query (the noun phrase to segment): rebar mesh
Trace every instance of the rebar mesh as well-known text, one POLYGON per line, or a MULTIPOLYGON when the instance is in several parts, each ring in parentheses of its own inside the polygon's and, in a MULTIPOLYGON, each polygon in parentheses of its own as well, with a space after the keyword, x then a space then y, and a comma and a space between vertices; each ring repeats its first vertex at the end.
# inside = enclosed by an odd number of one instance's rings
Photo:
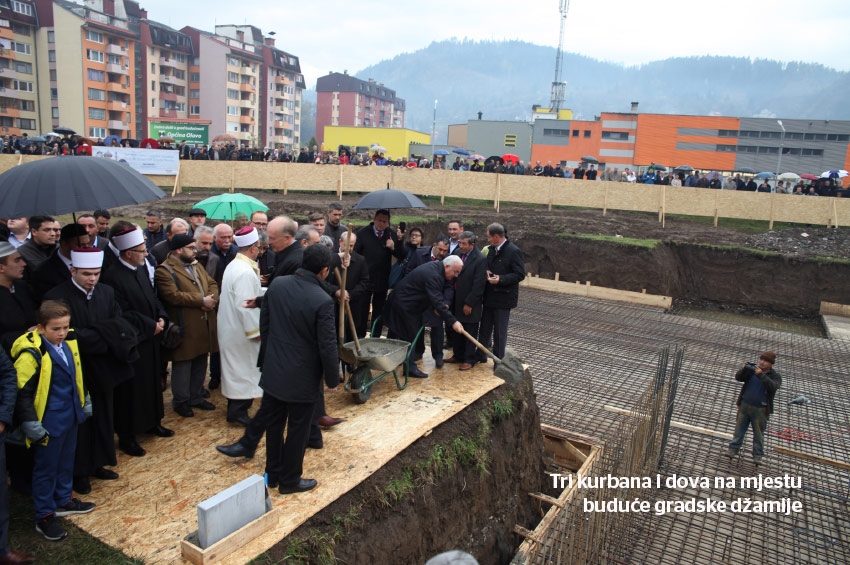
MULTIPOLYGON (((597 472, 621 464, 611 459, 624 454, 607 448, 616 444, 625 418, 602 408, 605 404, 629 410, 641 402, 640 392, 650 389, 658 367, 658 350, 673 343, 685 348, 672 420, 725 433, 733 432, 739 383, 733 377, 743 362, 756 361, 760 352, 768 348, 777 352, 776 369, 783 375, 783 383, 775 398, 776 411, 767 426, 765 461, 756 469, 745 445, 741 456, 730 461, 724 454, 728 440, 671 427, 660 472, 664 475, 723 477, 788 474, 801 477, 803 488, 790 492, 747 492, 725 489, 660 489, 647 494, 650 498, 675 500, 707 496, 728 502, 742 496, 762 501, 786 497, 803 502, 803 513, 790 516, 737 513, 642 515, 625 523, 607 523, 602 527, 621 536, 616 550, 596 554, 614 563, 850 563, 847 502, 850 495, 850 473, 828 465, 774 452, 773 446, 783 446, 806 454, 846 462, 850 453, 850 398, 846 373, 850 362, 850 342, 756 327, 671 315, 657 309, 522 289, 520 307, 512 313, 509 342, 531 366, 543 424, 601 438, 607 447, 593 469, 597 472), (788 406, 789 400, 804 394, 812 403, 788 406)), ((570 563, 549 545, 536 563, 570 563)), ((554 538, 575 539, 576 531, 551 532, 554 538)))

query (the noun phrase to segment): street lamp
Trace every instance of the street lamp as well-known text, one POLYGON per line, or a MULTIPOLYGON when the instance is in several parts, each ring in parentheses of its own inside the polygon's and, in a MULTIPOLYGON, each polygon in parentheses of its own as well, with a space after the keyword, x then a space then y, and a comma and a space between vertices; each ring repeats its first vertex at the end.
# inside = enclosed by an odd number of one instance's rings
POLYGON ((434 104, 434 111, 432 127, 432 161, 434 157, 435 146, 436 128, 436 122, 437 104, 439 100, 435 99, 434 104))
POLYGON ((781 174, 781 166, 782 156, 784 145, 784 139, 786 131, 783 124, 781 120, 777 120, 778 124, 782 130, 780 141, 780 145, 779 152, 777 167, 777 173, 776 171, 777 176, 781 174))

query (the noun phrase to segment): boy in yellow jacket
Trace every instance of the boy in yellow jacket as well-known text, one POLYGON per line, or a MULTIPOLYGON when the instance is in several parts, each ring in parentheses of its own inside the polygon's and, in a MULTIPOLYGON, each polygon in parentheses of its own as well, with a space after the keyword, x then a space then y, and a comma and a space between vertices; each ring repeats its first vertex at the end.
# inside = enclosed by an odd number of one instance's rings
POLYGON ((70 328, 70 311, 64 303, 56 301, 44 301, 37 313, 37 330, 28 332, 15 341, 12 351, 18 378, 17 413, 27 445, 33 449, 34 467, 32 481, 32 493, 37 531, 50 541, 59 541, 67 535, 56 517, 90 512, 96 507, 94 503, 80 501, 72 496, 74 461, 78 426, 91 412, 84 387, 79 354, 74 333, 70 328))

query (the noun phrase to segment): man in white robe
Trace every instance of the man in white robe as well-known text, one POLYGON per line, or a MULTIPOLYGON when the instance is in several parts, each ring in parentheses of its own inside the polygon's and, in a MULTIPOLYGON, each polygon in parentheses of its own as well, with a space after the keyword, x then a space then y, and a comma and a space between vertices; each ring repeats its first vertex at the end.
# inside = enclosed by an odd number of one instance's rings
POLYGON ((243 307, 243 302, 262 293, 257 259, 259 255, 258 233, 255 227, 251 226, 241 229, 234 234, 234 243, 238 248, 238 254, 225 269, 222 282, 218 315, 218 335, 222 369, 221 388, 223 396, 228 399, 226 421, 247 426, 250 420, 248 413, 254 398, 261 398, 263 393, 259 386, 260 372, 257 363, 260 348, 259 309, 243 307))

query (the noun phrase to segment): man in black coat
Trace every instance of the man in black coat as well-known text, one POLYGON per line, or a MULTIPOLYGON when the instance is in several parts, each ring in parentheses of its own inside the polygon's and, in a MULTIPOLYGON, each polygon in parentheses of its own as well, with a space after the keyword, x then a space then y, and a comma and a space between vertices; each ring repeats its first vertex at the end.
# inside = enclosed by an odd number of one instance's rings
POLYGON ((59 241, 59 247, 54 250, 50 257, 31 272, 30 283, 32 294, 36 302, 40 302, 43 295, 51 289, 71 279, 70 267, 71 263, 71 250, 75 248, 82 248, 91 247, 90 238, 85 227, 80 224, 68 224, 61 229, 59 241))
MULTIPOLYGON (((362 317, 363 305, 369 293, 369 276, 368 269, 364 257, 353 251, 357 237, 355 233, 348 234, 346 230, 341 233, 338 242, 339 249, 344 253, 349 236, 352 250, 349 255, 349 264, 346 276, 346 289, 350 295, 349 304, 357 331, 358 337, 362 337, 366 332, 366 320, 362 317)), ((345 323, 345 342, 352 341, 349 325, 345 323)), ((339 304, 337 299, 337 310, 339 304)), ((338 316, 343 314, 338 312, 338 316)))
POLYGON ((120 252, 118 265, 102 274, 101 281, 113 288, 118 303, 125 319, 133 325, 138 336, 139 359, 133 363, 134 374, 133 378, 118 385, 115 390, 115 429, 119 438, 119 449, 132 456, 144 456, 146 451, 137 443, 136 434, 151 433, 160 437, 172 437, 174 432, 160 425, 164 412, 160 374, 161 357, 160 353, 161 335, 167 324, 167 316, 150 283, 144 268, 146 252, 142 231, 138 228, 133 228, 117 234, 112 239, 112 243, 120 252))
POLYGON ((330 389, 339 385, 338 356, 333 301, 319 283, 328 276, 332 258, 331 250, 318 244, 304 248, 303 266, 292 276, 276 278, 270 286, 263 300, 260 323, 261 336, 266 345, 265 357, 261 359, 262 373, 260 385, 264 392, 260 409, 247 428, 245 434, 237 443, 216 448, 230 457, 252 457, 263 433, 268 429, 288 425, 286 437, 269 435, 268 441, 282 441, 280 464, 267 460, 266 470, 269 475, 269 485, 279 484, 280 494, 288 494, 309 491, 317 486, 317 480, 302 478, 304 454, 306 450, 315 406, 320 397, 322 379, 330 389))
POLYGON ((9 242, 0 242, 0 310, 3 314, 0 318, 0 345, 9 355, 15 340, 36 325, 33 302, 26 284, 23 280, 23 276, 26 265, 23 259, 14 247, 9 242))
MULTIPOLYGON (((490 348, 492 339, 492 352, 500 359, 504 357, 510 314, 510 310, 516 307, 518 303, 519 284, 526 276, 523 252, 515 245, 507 240, 504 226, 494 222, 488 226, 488 239, 489 243, 487 257, 487 282, 484 295, 484 307, 482 315, 479 340, 485 346, 490 348)), ((486 361, 480 354, 479 360, 486 361)))
POLYGON ((79 426, 75 456, 74 490, 82 495, 90 492, 89 476, 107 480, 118 479, 118 474, 103 467, 117 465, 114 436, 114 408, 113 393, 116 386, 132 377, 131 358, 120 358, 115 347, 122 342, 135 345, 135 333, 130 327, 127 333, 120 321, 122 314, 111 287, 99 283, 104 252, 96 248, 72 250, 72 278, 46 293, 43 300, 58 300, 64 302, 71 310, 71 323, 77 336, 82 364, 85 385, 91 397, 94 415, 79 426))
MULTIPOLYGON (((440 235, 435 240, 432 246, 417 248, 405 267, 404 276, 408 275, 416 268, 423 264, 444 259, 449 253, 450 241, 448 237, 440 235)), ((443 352, 445 341, 445 333, 443 327, 443 320, 431 310, 426 310, 423 315, 423 321, 430 329, 431 352, 437 368, 441 368, 443 364, 443 352)), ((454 283, 447 280, 442 291, 445 303, 451 307, 454 295, 454 283)), ((419 338, 414 345, 414 360, 421 359, 425 349, 424 334, 420 334, 419 338)))
MULTIPOLYGON (((383 316, 389 329, 388 337, 413 342, 422 323, 422 315, 427 309, 432 309, 447 323, 451 325, 454 331, 460 333, 463 324, 458 322, 445 302, 443 291, 445 283, 456 278, 463 268, 463 261, 458 257, 453 255, 441 260, 429 262, 419 267, 403 278, 391 294, 383 310, 383 316)), ((419 370, 415 363, 406 364, 406 370, 409 376, 416 378, 428 378, 427 374, 419 370)))
MULTIPOLYGON (((487 261, 481 252, 475 247, 476 237, 472 232, 466 231, 460 234, 458 246, 460 257, 463 262, 463 269, 455 282, 454 305, 454 314, 462 324, 465 331, 474 337, 478 335, 479 323, 482 315, 484 294, 487 281, 487 261)), ((476 346, 464 336, 456 333, 453 339, 453 356, 445 362, 461 364, 458 368, 462 371, 471 370, 476 361, 476 346)))
MULTIPOLYGON (((368 318, 369 305, 371 305, 373 319, 380 315, 383 310, 389 287, 389 279, 393 255, 398 260, 403 260, 407 254, 403 245, 398 240, 395 230, 389 229, 390 213, 386 208, 376 211, 372 223, 357 231, 357 242, 353 250, 365 258, 370 276, 369 294, 364 303, 362 314, 364 320, 368 318)), ((385 320, 375 325, 375 334, 379 336, 382 331, 385 320)))

